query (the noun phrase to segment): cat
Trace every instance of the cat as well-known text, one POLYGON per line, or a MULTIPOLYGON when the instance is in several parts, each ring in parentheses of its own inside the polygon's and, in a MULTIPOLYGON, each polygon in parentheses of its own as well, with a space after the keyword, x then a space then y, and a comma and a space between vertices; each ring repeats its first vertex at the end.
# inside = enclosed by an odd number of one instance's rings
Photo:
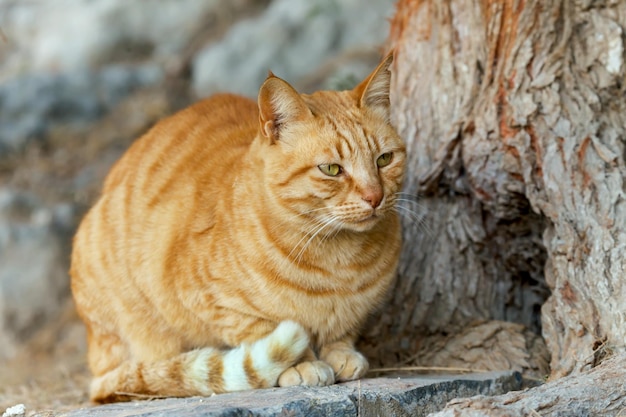
POLYGON ((83 219, 74 238, 70 272, 72 290, 78 312, 87 327, 88 363, 93 376, 89 395, 94 402, 124 401, 144 397, 192 396, 276 386, 311 385, 322 386, 362 378, 369 368, 366 358, 354 348, 358 333, 368 315, 380 305, 395 275, 401 245, 400 224, 395 206, 404 175, 405 146, 390 123, 391 54, 363 81, 350 91, 320 91, 306 96, 271 73, 259 89, 258 102, 232 94, 217 94, 164 119, 135 142, 109 172, 99 199, 83 219))

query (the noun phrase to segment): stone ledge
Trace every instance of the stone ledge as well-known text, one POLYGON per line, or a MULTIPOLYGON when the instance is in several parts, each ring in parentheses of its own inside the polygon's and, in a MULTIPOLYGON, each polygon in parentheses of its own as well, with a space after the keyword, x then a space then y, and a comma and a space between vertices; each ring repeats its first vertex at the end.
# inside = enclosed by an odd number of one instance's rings
POLYGON ((477 374, 372 378, 324 387, 304 387, 276 388, 217 395, 209 397, 175 398, 112 404, 70 411, 59 415, 66 417, 142 417, 178 416, 187 417, 292 416, 424 416, 440 410, 452 399, 481 395, 497 395, 524 388, 520 373, 507 371, 477 374))

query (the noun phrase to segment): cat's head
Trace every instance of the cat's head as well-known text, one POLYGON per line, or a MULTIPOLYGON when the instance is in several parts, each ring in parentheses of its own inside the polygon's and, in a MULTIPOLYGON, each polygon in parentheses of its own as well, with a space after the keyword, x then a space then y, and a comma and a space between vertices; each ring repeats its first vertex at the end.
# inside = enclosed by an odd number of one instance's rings
POLYGON ((323 91, 308 95, 300 95, 286 82, 270 74, 260 90, 258 99, 260 131, 258 140, 262 142, 262 157, 264 161, 265 183, 277 204, 299 218, 309 221, 313 231, 317 226, 322 234, 339 229, 362 231, 369 230, 383 218, 394 212, 395 203, 402 184, 405 160, 405 146, 390 122, 390 104, 389 97, 391 54, 365 80, 352 90, 340 92, 323 91))

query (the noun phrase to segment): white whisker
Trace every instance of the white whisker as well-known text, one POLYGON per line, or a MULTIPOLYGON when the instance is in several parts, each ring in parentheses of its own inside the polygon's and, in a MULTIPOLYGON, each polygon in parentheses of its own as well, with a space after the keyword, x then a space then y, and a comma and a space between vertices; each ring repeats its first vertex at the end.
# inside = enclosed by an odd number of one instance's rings
POLYGON ((325 227, 325 221, 316 219, 312 223, 310 229, 306 231, 300 240, 296 244, 287 256, 289 259, 293 253, 307 237, 311 236, 312 237, 316 235, 319 231, 325 227))
POLYGON ((395 200, 400 203, 406 203, 411 204, 416 207, 421 209, 425 209, 425 206, 421 204, 418 202, 410 200, 398 198, 398 199, 395 200))
MULTIPOLYGON (((336 227, 334 227, 325 233, 320 242, 321 243, 325 242, 327 240, 334 238, 341 230, 340 228, 336 227)), ((335 217, 329 220, 331 224, 339 220, 335 217)))
POLYGON ((399 215, 407 217, 414 223, 424 230, 429 237, 433 237, 434 233, 425 220, 426 216, 425 215, 421 215, 407 207, 402 206, 397 204, 394 208, 399 215))
POLYGON ((425 205, 420 202, 421 198, 417 195, 406 193, 395 193, 394 196, 396 197, 396 201, 398 201, 406 203, 413 204, 421 208, 425 205))
POLYGON ((419 195, 405 192, 397 192, 393 194, 396 195, 407 197, 413 197, 414 199, 418 199, 420 198, 419 195))
POLYGON ((329 211, 333 208, 329 207, 319 207, 321 208, 317 208, 313 209, 300 213, 301 216, 305 216, 305 215, 320 211, 326 210, 330 210, 329 211))
MULTIPOLYGON (((337 219, 336 217, 331 217, 331 218, 323 220, 321 224, 317 226, 316 230, 310 237, 302 247, 294 259, 298 266, 304 252, 316 236, 320 233, 327 227, 333 224, 337 219)), ((301 242, 298 242, 298 246, 299 244, 301 242)))

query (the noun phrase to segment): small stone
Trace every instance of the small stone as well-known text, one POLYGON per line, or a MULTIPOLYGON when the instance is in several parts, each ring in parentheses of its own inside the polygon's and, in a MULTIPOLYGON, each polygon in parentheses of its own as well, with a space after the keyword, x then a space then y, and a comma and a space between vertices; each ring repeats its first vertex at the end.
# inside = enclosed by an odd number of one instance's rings
POLYGON ((18 404, 11 407, 7 408, 5 412, 3 413, 2 417, 19 417, 24 416, 26 412, 26 408, 24 404, 18 404))

